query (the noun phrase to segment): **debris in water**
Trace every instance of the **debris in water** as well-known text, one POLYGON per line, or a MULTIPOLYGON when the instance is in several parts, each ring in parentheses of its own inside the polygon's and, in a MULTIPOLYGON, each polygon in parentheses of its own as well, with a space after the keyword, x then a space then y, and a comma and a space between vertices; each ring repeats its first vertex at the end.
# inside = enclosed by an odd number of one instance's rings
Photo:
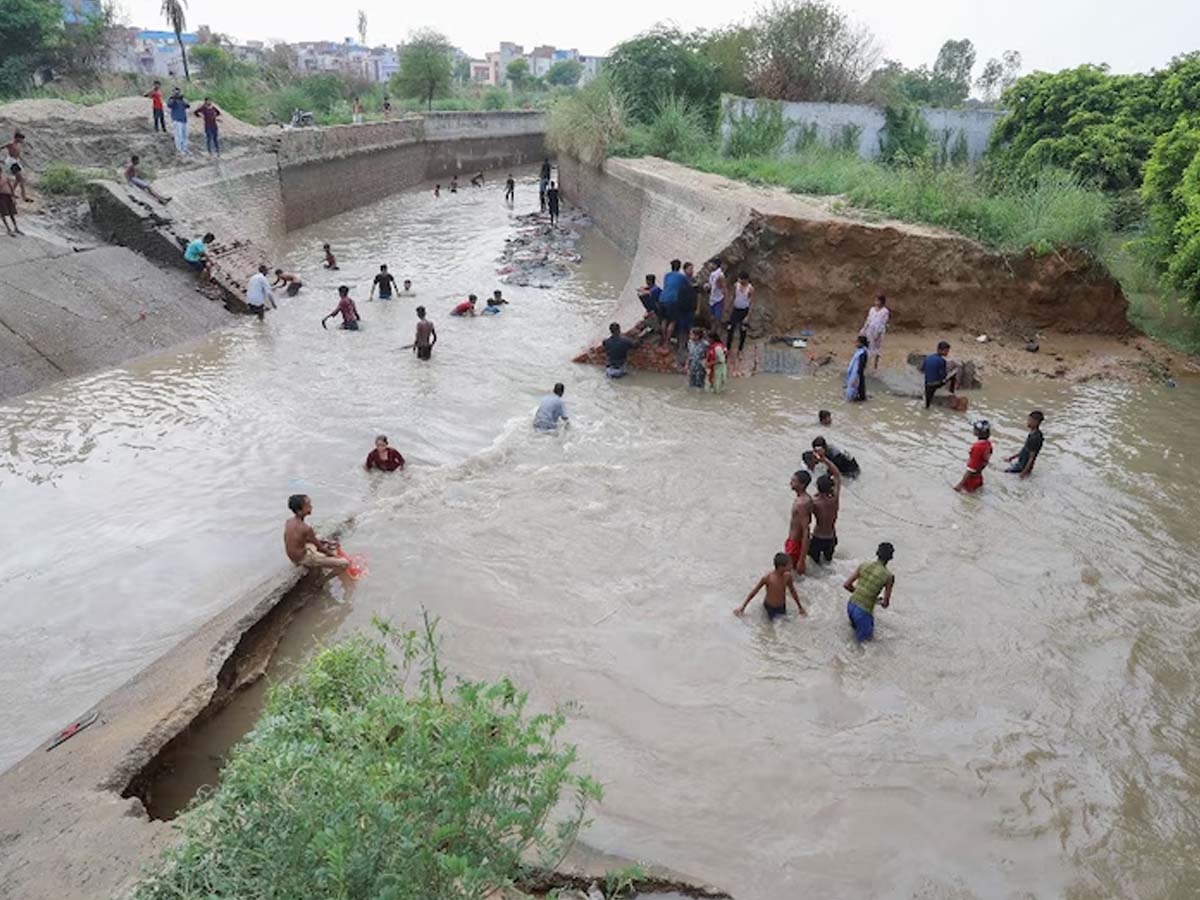
POLYGON ((497 260, 501 264, 497 269, 501 283, 525 287, 549 288, 552 282, 568 277, 571 273, 571 267, 583 259, 575 247, 581 235, 579 229, 590 226, 591 220, 584 214, 576 210, 567 210, 561 215, 557 226, 551 226, 546 215, 539 212, 515 217, 518 227, 515 235, 507 240, 504 252, 497 260))

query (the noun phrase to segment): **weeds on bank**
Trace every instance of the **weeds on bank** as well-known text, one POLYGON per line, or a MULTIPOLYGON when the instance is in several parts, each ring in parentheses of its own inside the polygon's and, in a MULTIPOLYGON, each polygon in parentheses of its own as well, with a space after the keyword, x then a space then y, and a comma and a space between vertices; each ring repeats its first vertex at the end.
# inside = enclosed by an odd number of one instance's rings
POLYGON ((37 187, 44 192, 58 196, 80 196, 84 194, 87 182, 98 177, 105 177, 106 173, 92 169, 81 169, 63 162, 51 162, 46 165, 37 181, 37 187))
POLYGON ((434 623, 427 618, 420 631, 400 632, 378 622, 381 638, 355 637, 322 651, 293 681, 274 688, 257 728, 235 748, 216 791, 195 801, 181 820, 182 842, 165 852, 161 868, 135 889, 135 900, 246 900, 369 897, 396 900, 477 900, 512 884, 532 858, 548 868, 558 864, 584 824, 587 806, 601 797, 600 787, 588 777, 574 775, 575 748, 558 743, 563 715, 527 713, 527 696, 508 680, 453 683, 439 661, 434 623), (569 815, 550 822, 563 791, 573 796, 569 815), (390 653, 398 649, 403 662, 394 665, 390 653))

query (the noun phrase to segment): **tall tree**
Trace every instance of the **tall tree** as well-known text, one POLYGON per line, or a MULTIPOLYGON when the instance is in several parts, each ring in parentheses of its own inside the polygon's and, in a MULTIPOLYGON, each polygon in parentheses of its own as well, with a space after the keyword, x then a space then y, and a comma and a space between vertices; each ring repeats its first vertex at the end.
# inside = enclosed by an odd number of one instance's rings
POLYGON ((505 72, 506 80, 511 83, 514 90, 522 90, 527 83, 530 77, 530 68, 527 60, 523 58, 512 59, 507 65, 505 72))
POLYGON ((583 65, 576 60, 567 59, 555 62, 548 70, 545 77, 547 83, 557 86, 572 87, 578 84, 583 71, 583 65))
POLYGON ((987 102, 994 101, 998 93, 1004 77, 1004 69, 1000 59, 992 58, 986 62, 982 71, 975 83, 982 95, 983 100, 987 102))
POLYGON ((648 123, 654 119, 662 101, 669 97, 683 99, 702 111, 709 122, 714 122, 719 114, 719 83, 715 66, 699 52, 690 38, 676 29, 660 26, 618 45, 611 54, 604 69, 631 117, 637 122, 648 123))
POLYGON ((182 36, 186 28, 186 16, 185 9, 187 5, 187 0, 162 0, 161 12, 175 33, 181 53, 186 81, 190 81, 190 73, 188 65, 187 55, 182 36))
POLYGON ((866 79, 879 57, 877 41, 869 30, 853 22, 838 8, 825 0, 776 0, 758 13, 755 23, 757 39, 753 57, 751 81, 761 96, 785 100, 842 102, 856 100, 862 96, 866 79))
POLYGON ((400 61, 400 69, 393 77, 394 88, 401 96, 423 100, 431 110, 433 100, 448 93, 451 87, 453 70, 451 58, 452 48, 444 34, 431 29, 422 29, 413 33, 403 49, 400 61))
POLYGON ((367 16, 364 10, 359 9, 357 13, 357 31, 360 41, 360 45, 366 46, 367 40, 367 33, 368 23, 367 16))

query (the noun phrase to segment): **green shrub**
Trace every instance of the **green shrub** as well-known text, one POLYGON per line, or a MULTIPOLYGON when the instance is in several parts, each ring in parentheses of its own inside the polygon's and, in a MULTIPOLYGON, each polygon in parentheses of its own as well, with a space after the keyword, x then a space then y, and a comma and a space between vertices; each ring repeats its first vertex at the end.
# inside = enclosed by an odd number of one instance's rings
POLYGON ((497 88, 493 88, 484 94, 482 104, 484 109, 491 110, 501 110, 505 108, 508 103, 508 96, 505 91, 497 88))
POLYGON ((50 162, 44 168, 38 181, 38 188, 49 194, 64 196, 78 196, 84 194, 87 181, 97 176, 95 172, 90 171, 86 172, 66 163, 60 162, 50 162))
POLYGON ((576 750, 556 742, 564 720, 561 714, 528 714, 525 695, 509 681, 448 683, 438 660, 431 623, 421 632, 391 637, 403 650, 404 664, 398 669, 390 660, 386 643, 359 636, 322 651, 294 681, 275 687, 256 729, 235 748, 216 791, 195 801, 180 820, 182 840, 165 852, 161 868, 135 889, 135 900, 238 900, 354 898, 478 900, 511 885, 529 863, 556 866, 582 826, 587 805, 599 799, 600 789, 590 778, 571 775, 576 750), (549 825, 563 790, 574 793, 566 819, 549 825), (419 677, 409 686, 410 669, 419 667, 419 677))
POLYGON ((908 162, 924 158, 928 152, 930 141, 930 131, 918 107, 910 105, 888 105, 883 110, 885 122, 880 142, 880 159, 885 162, 908 162))
POLYGON ((568 154, 588 164, 600 166, 611 151, 615 154, 621 147, 627 132, 627 117, 623 100, 605 77, 595 79, 575 93, 557 96, 547 112, 546 143, 557 152, 568 154))
MULTIPOLYGON (((863 130, 863 126, 853 123, 846 123, 841 128, 837 136, 832 143, 832 149, 844 154, 857 154, 859 145, 863 130)), ((814 125, 814 140, 815 138, 815 123, 814 125)))
POLYGON ((728 108, 729 134, 725 147, 725 154, 734 158, 758 156, 773 156, 781 151, 788 132, 788 125, 783 115, 782 104, 776 101, 761 99, 754 102, 753 113, 734 115, 732 106, 728 108))
POLYGON ((698 108, 686 99, 673 95, 668 95, 658 99, 652 119, 646 127, 647 154, 677 161, 687 161, 708 149, 711 139, 702 114, 698 108))

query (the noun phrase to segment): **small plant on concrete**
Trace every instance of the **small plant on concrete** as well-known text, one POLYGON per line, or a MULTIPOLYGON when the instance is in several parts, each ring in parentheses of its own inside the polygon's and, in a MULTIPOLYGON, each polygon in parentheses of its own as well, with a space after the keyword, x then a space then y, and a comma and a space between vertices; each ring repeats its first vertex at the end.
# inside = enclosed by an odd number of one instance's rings
POLYGON ((60 162, 51 162, 46 165, 38 181, 38 187, 47 193, 62 196, 78 196, 84 194, 87 181, 97 175, 93 172, 85 172, 71 165, 60 162))
POLYGON ((197 800, 181 820, 182 842, 166 852, 162 869, 136 888, 135 900, 307 900, 364 897, 398 900, 479 900, 512 885, 529 863, 556 867, 584 824, 587 806, 600 798, 600 787, 588 777, 574 775, 575 748, 557 743, 563 715, 527 713, 527 697, 508 680, 451 683, 438 659, 434 624, 427 619, 421 631, 399 633, 382 624, 383 639, 351 638, 320 653, 294 681, 276 687, 256 728, 235 750, 217 790, 197 800), (564 790, 574 795, 570 810, 563 820, 550 823, 564 790), (392 664, 389 646, 400 649, 401 665, 392 664))
POLYGON ((606 872, 605 877, 605 896, 610 900, 635 895, 637 882, 645 878, 646 873, 643 867, 637 864, 632 864, 620 870, 606 872))

